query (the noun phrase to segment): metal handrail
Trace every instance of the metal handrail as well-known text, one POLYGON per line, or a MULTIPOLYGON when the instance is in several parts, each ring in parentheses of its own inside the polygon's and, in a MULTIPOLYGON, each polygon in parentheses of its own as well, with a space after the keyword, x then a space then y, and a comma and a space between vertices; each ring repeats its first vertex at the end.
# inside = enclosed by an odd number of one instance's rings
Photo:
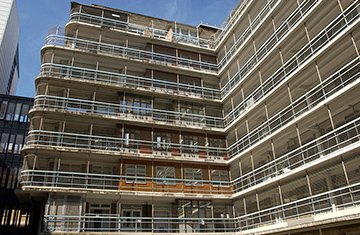
POLYGON ((345 87, 360 78, 360 57, 357 57, 346 65, 327 78, 278 112, 273 116, 258 126, 253 130, 236 141, 236 142, 229 146, 229 157, 231 158, 246 149, 273 133, 304 113, 310 111, 321 102, 330 97, 337 97, 333 94, 340 91, 345 87))
POLYGON ((242 14, 246 8, 253 0, 243 0, 235 11, 236 12, 232 12, 232 14, 225 26, 217 37, 215 37, 214 45, 217 46, 222 39, 223 39, 225 35, 234 24, 241 18, 242 14))
POLYGON ((257 50, 244 64, 230 79, 221 89, 222 93, 222 97, 226 97, 229 93, 230 94, 232 89, 240 84, 249 73, 251 71, 265 58, 269 55, 269 51, 273 50, 277 44, 284 38, 286 38, 287 33, 297 25, 299 25, 299 22, 304 19, 307 14, 316 8, 312 8, 322 0, 307 0, 304 1, 286 18, 276 30, 257 50), (311 2, 311 5, 306 5, 311 2))
POLYGON ((126 22, 99 16, 83 13, 75 12, 70 15, 70 21, 81 22, 99 25, 105 27, 113 28, 114 29, 123 31, 137 34, 141 36, 156 38, 162 40, 166 40, 168 35, 171 35, 174 41, 180 41, 188 44, 205 48, 211 48, 213 44, 211 40, 193 36, 189 35, 185 35, 174 32, 169 33, 169 31, 151 27, 126 22))
POLYGON ((63 187, 75 189, 90 189, 117 190, 136 190, 148 192, 154 192, 189 193, 220 194, 228 194, 232 193, 230 182, 225 180, 223 181, 186 179, 172 178, 147 177, 119 175, 103 174, 76 172, 53 171, 41 170, 23 170, 21 173, 21 183, 23 187, 63 187), (181 184, 185 187, 176 187, 181 184))
POLYGON ((186 144, 168 143, 144 140, 121 138, 73 133, 49 131, 43 130, 31 130, 28 134, 28 138, 27 143, 24 149, 33 145, 45 145, 67 147, 83 148, 88 149, 101 150, 105 150, 112 154, 115 152, 120 153, 147 154, 164 156, 169 158, 174 157, 178 157, 186 159, 214 159, 221 160, 227 158, 227 152, 225 148, 206 146, 200 146, 197 144, 190 145, 186 144))
POLYGON ((180 232, 184 233, 203 232, 238 232, 261 227, 266 231, 265 225, 269 225, 286 222, 295 218, 302 218, 310 216, 316 216, 323 213, 331 213, 338 209, 349 209, 359 206, 359 198, 354 196, 360 192, 360 182, 349 185, 324 192, 262 210, 232 218, 187 218, 165 217, 126 217, 119 214, 109 214, 105 215, 97 214, 73 215, 44 215, 45 228, 52 231, 74 231, 78 232, 91 231, 116 231, 139 232, 180 232), (103 222, 107 226, 101 226, 101 230, 91 226, 95 222, 103 222), (160 229, 156 226, 158 224, 167 225, 166 228, 160 229), (188 225, 187 229, 180 228, 180 225, 188 225), (216 226, 221 224, 224 225, 222 227, 216 226), (150 226, 140 226, 146 224, 150 226), (302 210, 298 210, 301 206, 302 210))
POLYGON ((42 63, 39 76, 50 76, 64 78, 72 78, 92 81, 109 83, 118 85, 122 87, 127 87, 140 89, 142 88, 151 91, 155 91, 159 90, 179 96, 209 98, 215 101, 220 101, 220 90, 218 89, 181 83, 168 81, 157 78, 149 78, 126 74, 112 72, 101 70, 72 66, 64 65, 53 63, 42 63))
MULTIPOLYGON (((281 156, 249 172, 234 179, 226 181, 200 180, 175 179, 150 177, 135 177, 139 180, 155 182, 159 180, 164 184, 174 184, 182 182, 186 184, 196 182, 197 185, 208 184, 215 184, 221 187, 231 187, 233 193, 239 192, 246 189, 253 187, 267 180, 280 176, 304 165, 313 163, 320 158, 323 159, 330 156, 337 151, 341 150, 348 147, 353 144, 358 144, 360 141, 360 132, 358 132, 360 125, 360 117, 346 123, 331 131, 330 131, 307 143, 302 145, 295 149, 285 153, 281 156)), ((124 176, 104 174, 69 172, 34 170, 23 170, 21 175, 30 176, 27 172, 34 172, 34 176, 52 177, 54 173, 59 174, 64 174, 66 179, 66 173, 73 176, 69 178, 82 179, 83 175, 87 175, 89 179, 99 177, 106 181, 106 178, 110 178, 109 181, 114 181, 125 180, 128 178, 135 178, 132 176, 124 176)), ((42 184, 46 184, 44 186, 50 186, 51 181, 40 179, 36 184, 32 184, 32 186, 42 184)), ((140 186, 139 189, 145 189, 149 186, 140 186)), ((63 186, 70 187, 75 186, 71 185, 63 184, 63 186)), ((30 185, 27 180, 24 180, 25 184, 30 185)), ((117 185, 112 187, 119 189, 117 185)), ((74 185, 79 187, 80 185, 74 185)))
POLYGON ((236 54, 236 53, 245 43, 257 29, 258 26, 262 24, 259 24, 263 22, 267 19, 266 18, 270 16, 271 11, 275 9, 278 4, 282 1, 279 0, 269 0, 271 1, 267 1, 267 2, 258 14, 251 22, 249 25, 242 33, 231 47, 227 50, 225 54, 220 60, 218 63, 219 70, 220 70, 225 67, 225 65, 229 60, 232 55, 236 54))
POLYGON ((183 58, 149 51, 137 49, 105 43, 82 39, 64 36, 59 34, 49 34, 46 38, 45 45, 58 46, 74 49, 85 50, 94 53, 102 53, 110 55, 117 56, 123 58, 130 58, 153 63, 160 63, 164 65, 174 65, 188 69, 192 69, 202 71, 213 73, 216 73, 218 69, 216 64, 183 58))
POLYGON ((147 118, 147 120, 151 119, 154 121, 164 122, 170 125, 186 123, 187 126, 206 127, 223 128, 223 119, 218 117, 172 111, 152 108, 138 107, 122 104, 115 104, 111 103, 64 97, 44 95, 36 95, 34 102, 33 109, 39 108, 44 109, 53 109, 73 112, 78 113, 87 113, 105 115, 121 116, 122 118, 127 117, 133 120, 136 119, 147 118))
POLYGON ((357 9, 360 3, 354 2, 351 7, 348 7, 344 13, 342 13, 337 17, 313 39, 294 55, 282 66, 268 79, 266 81, 256 88, 241 102, 225 116, 226 125, 236 119, 241 112, 252 106, 263 97, 273 91, 276 86, 291 77, 290 74, 293 74, 295 70, 308 61, 320 51, 323 47, 328 46, 329 42, 347 28, 355 19, 359 18, 360 14, 357 9), (340 28, 336 28, 340 26, 340 28))
MULTIPOLYGON (((357 57, 344 66, 317 85, 285 107, 249 133, 242 137, 226 149, 230 158, 233 158, 244 150, 260 141, 289 123, 291 121, 307 112, 311 111, 315 107, 321 102, 330 97, 335 97, 339 92, 343 92, 343 89, 358 79, 360 74, 360 62, 359 57, 357 57)), ((222 119, 217 117, 212 126, 209 120, 209 126, 221 127, 222 119)), ((95 112, 92 107, 88 107, 87 111, 95 112)), ((87 110, 76 109, 72 111, 85 111, 87 110)), ((198 119, 204 116, 193 116, 198 119)), ((124 115, 127 107, 124 107, 123 113, 124 115)), ((121 105, 114 105, 114 109, 121 105)), ((113 114, 117 114, 113 109, 113 114)), ((145 109, 144 118, 147 111, 145 109)), ((99 103, 106 106, 107 104, 99 103)), ((161 120, 160 116, 157 120, 161 120)), ((191 122, 187 123, 191 125, 191 122)), ((140 115, 140 108, 139 113, 140 115)))
POLYGON ((235 192, 239 192, 246 189, 254 186, 263 182, 287 173, 292 170, 313 162, 321 158, 323 159, 339 150, 354 144, 359 144, 360 140, 360 134, 358 130, 360 126, 360 116, 352 121, 345 124, 298 147, 269 162, 264 164, 249 172, 231 181, 235 192))

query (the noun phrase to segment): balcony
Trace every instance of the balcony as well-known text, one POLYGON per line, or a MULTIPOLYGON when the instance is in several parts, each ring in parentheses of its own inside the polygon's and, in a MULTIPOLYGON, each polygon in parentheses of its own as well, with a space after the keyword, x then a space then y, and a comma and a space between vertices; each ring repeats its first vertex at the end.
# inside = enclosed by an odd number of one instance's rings
POLYGON ((138 140, 125 138, 119 138, 70 133, 39 130, 31 130, 28 135, 28 140, 24 150, 35 148, 39 146, 45 147, 44 146, 64 148, 74 148, 80 151, 83 149, 88 150, 102 154, 122 155, 143 156, 150 156, 158 158, 177 159, 200 161, 214 161, 223 162, 227 157, 227 153, 226 148, 192 145, 169 143, 159 143, 155 141, 138 140))
POLYGON ((360 183, 355 183, 350 185, 287 203, 267 209, 232 218, 188 218, 166 217, 125 217, 118 214, 106 214, 62 215, 46 215, 44 219, 44 231, 59 232, 94 232, 98 231, 105 232, 138 232, 167 233, 189 233, 202 232, 215 233, 251 231, 255 232, 265 232, 271 230, 275 224, 278 228, 288 229, 292 227, 291 223, 294 219, 298 219, 303 224, 311 223, 315 221, 320 224, 324 221, 329 223, 329 220, 338 218, 345 214, 348 216, 354 216, 358 213, 360 187, 360 183), (93 225, 101 222, 103 226, 97 227, 93 225))
POLYGON ((97 115, 101 117, 117 118, 121 120, 140 121, 146 121, 146 123, 151 123, 190 127, 191 128, 217 128, 220 132, 223 125, 223 119, 218 117, 209 116, 194 114, 170 111, 159 109, 146 108, 137 106, 133 106, 109 103, 87 100, 54 96, 38 95, 35 99, 33 109, 33 111, 38 109, 42 110, 46 109, 47 110, 64 111, 79 114, 86 114, 97 115))
POLYGON ((358 57, 324 80, 316 86, 294 101, 275 115, 230 146, 229 147, 229 158, 235 157, 238 154, 247 149, 286 125, 298 117, 307 112, 311 112, 318 104, 326 100, 336 97, 338 94, 343 92, 345 88, 353 85, 355 86, 360 76, 360 62, 358 57))
POLYGON ((142 192, 146 194, 157 194, 161 193, 174 194, 203 194, 218 195, 217 198, 222 196, 227 199, 232 192, 230 181, 191 180, 189 179, 163 178, 115 175, 69 172, 54 171, 34 170, 23 170, 21 173, 22 185, 23 189, 32 188, 47 190, 50 190, 54 188, 73 190, 80 190, 117 192, 120 191, 125 193, 128 192, 142 192))
POLYGON ((156 92, 184 97, 187 97, 197 99, 201 98, 219 102, 220 98, 220 90, 206 87, 190 85, 182 83, 179 83, 153 78, 142 77, 125 74, 115 73, 104 71, 65 65, 51 63, 41 64, 41 70, 39 76, 46 77, 67 78, 104 84, 126 88, 138 89, 151 92, 156 92))
POLYGON ((186 44, 203 48, 212 48, 213 44, 212 40, 205 39, 203 38, 180 34, 175 32, 170 32, 165 30, 159 29, 152 27, 148 27, 141 25, 130 23, 127 22, 89 14, 77 12, 75 12, 70 15, 70 22, 77 22, 86 23, 120 31, 134 34, 142 36, 168 41, 180 42, 186 44))
MULTIPOLYGON (((240 103, 224 117, 226 126, 232 125, 238 117, 239 117, 247 110, 254 106, 257 102, 271 93, 281 84, 282 84, 292 76, 298 68, 300 68, 307 63, 318 54, 321 50, 330 46, 335 38, 343 32, 349 29, 353 22, 359 18, 360 14, 357 9, 360 3, 353 3, 344 13, 340 15, 323 30, 312 40, 300 50, 260 86, 253 91, 240 103)), ((226 91, 225 86, 222 91, 222 92, 226 91)), ((237 85, 237 82, 233 83, 237 85)))
POLYGON ((358 118, 335 129, 289 152, 274 160, 259 167, 254 170, 235 179, 232 182, 234 188, 234 192, 239 192, 262 183, 281 176, 299 168, 308 166, 324 160, 344 151, 348 148, 351 149, 359 148, 360 138, 360 116, 358 118))
MULTIPOLYGON (((251 36, 257 30, 258 26, 266 20, 269 16, 271 12, 275 9, 277 5, 279 5, 280 1, 276 0, 277 1, 273 0, 267 2, 263 8, 258 14, 252 21, 251 23, 244 31, 239 37, 231 48, 229 48, 224 56, 220 61, 218 64, 219 68, 219 70, 223 69, 230 60, 234 54, 236 54, 239 50, 251 36)), ((222 35, 219 35, 219 38, 221 38, 222 35)), ((228 31, 224 31, 222 32, 226 32, 228 31)))
MULTIPOLYGON (((222 97, 225 97, 232 92, 232 91, 237 85, 243 81, 245 76, 257 66, 275 47, 282 39, 286 37, 288 32, 299 25, 299 22, 303 20, 310 10, 314 10, 313 6, 315 6, 320 0, 308 0, 302 2, 294 12, 286 19, 284 21, 270 37, 257 49, 256 53, 252 55, 247 61, 243 67, 239 69, 231 79, 226 83, 222 89, 222 97)), ((219 64, 219 68, 221 67, 219 64)))
POLYGON ((60 47, 69 48, 73 50, 79 50, 91 53, 114 56, 124 59, 129 59, 141 62, 145 62, 153 64, 157 64, 192 70, 193 71, 200 71, 210 73, 215 75, 218 70, 217 64, 215 64, 188 59, 164 54, 157 53, 149 51, 136 49, 104 43, 82 39, 69 37, 57 34, 51 34, 46 37, 45 46, 56 46, 60 47))

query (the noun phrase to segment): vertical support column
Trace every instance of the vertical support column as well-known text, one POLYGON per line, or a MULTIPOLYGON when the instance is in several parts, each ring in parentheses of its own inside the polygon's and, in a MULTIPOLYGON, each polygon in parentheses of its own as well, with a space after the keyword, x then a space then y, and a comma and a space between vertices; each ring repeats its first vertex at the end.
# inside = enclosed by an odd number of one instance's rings
MULTIPOLYGON (((301 136, 299 129, 298 124, 295 124, 296 134, 297 134, 297 138, 299 145, 299 147, 302 147, 302 143, 301 136)), ((301 155, 302 161, 305 161, 305 158, 303 150, 301 150, 301 155)))
POLYGON ((125 183, 124 177, 123 179, 124 174, 123 169, 123 158, 121 158, 120 161, 120 166, 119 173, 120 177, 119 184, 119 190, 121 190, 122 182, 124 181, 125 183))
POLYGON ((180 176, 182 180, 182 186, 181 184, 182 188, 182 192, 184 192, 185 185, 184 176, 184 169, 182 161, 180 164, 180 176))
MULTIPOLYGON (((341 160, 342 168, 344 172, 345 178, 348 186, 350 186, 350 183, 348 175, 344 161, 343 157, 341 157, 341 160)), ((349 190, 351 193, 350 195, 352 202, 355 202, 353 193, 351 188, 349 188, 349 190)))
POLYGON ((358 57, 360 56, 359 49, 357 46, 353 36, 352 32, 350 33, 352 44, 353 42, 354 48, 358 57))
POLYGON ((228 82, 229 82, 231 78, 230 71, 231 70, 227 69, 227 78, 228 82))
POLYGON ((151 202, 151 206, 152 210, 151 213, 151 230, 153 234, 154 231, 154 219, 155 215, 154 202, 154 197, 152 197, 151 202))
MULTIPOLYGON (((255 195, 256 199, 257 209, 259 212, 260 210, 259 198, 257 190, 255 195)), ((261 217, 259 217, 259 221, 261 224, 261 217)))
MULTIPOLYGON (((274 139, 270 139, 270 141, 271 151, 270 151, 272 155, 272 160, 275 160, 276 158, 275 146, 273 140, 274 139)), ((275 164, 275 165, 275 172, 276 170, 277 174, 280 174, 279 169, 279 167, 281 168, 281 166, 277 166, 279 165, 275 164)), ((285 167, 284 165, 283 167, 285 167)))
MULTIPOLYGON (((245 196, 243 199, 244 214, 245 215, 247 215, 247 210, 245 196)), ((248 224, 248 220, 245 220, 246 224, 247 227, 248 224)))
MULTIPOLYGON (((88 174, 90 173, 90 161, 89 160, 87 161, 86 170, 86 177, 85 181, 86 187, 87 188, 89 184, 88 174)), ((90 159, 90 155, 89 153, 89 158, 87 158, 90 159)))
MULTIPOLYGON (((308 188, 310 197, 314 196, 313 195, 310 181, 308 172, 306 169, 305 174, 308 188)), ((313 203, 311 203, 312 210, 315 211, 315 208, 313 203)))
MULTIPOLYGON (((278 191, 281 205, 282 205, 284 204, 282 192, 280 184, 278 182, 278 191)), ((279 220, 279 222, 282 222, 282 218, 285 218, 285 212, 283 209, 280 216, 280 214, 278 214, 279 220)))
MULTIPOLYGON (((209 163, 207 166, 209 166, 207 168, 208 178, 208 182, 212 181, 211 180, 211 171, 209 163)), ((208 184, 209 184, 210 193, 212 194, 213 187, 212 186, 209 182, 208 184)))
POLYGON ((182 151, 182 147, 183 143, 181 129, 179 132, 179 158, 181 155, 182 151))

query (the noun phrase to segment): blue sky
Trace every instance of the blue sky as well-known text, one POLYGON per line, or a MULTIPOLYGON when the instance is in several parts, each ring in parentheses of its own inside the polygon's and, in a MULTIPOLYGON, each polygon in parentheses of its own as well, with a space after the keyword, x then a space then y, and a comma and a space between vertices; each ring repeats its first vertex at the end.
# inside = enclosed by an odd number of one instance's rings
MULTIPOLYGON (((35 94, 34 80, 39 72, 40 64, 40 50, 44 43, 45 38, 49 29, 58 26, 64 26, 68 21, 70 9, 70 0, 17 0, 20 24, 20 77, 17 88, 17 95, 22 96, 33 97, 35 94)), ((196 25, 203 23, 216 26, 220 26, 229 15, 231 11, 238 4, 239 0, 78 0, 77 2, 88 4, 94 3, 124 10, 189 24, 196 25)))

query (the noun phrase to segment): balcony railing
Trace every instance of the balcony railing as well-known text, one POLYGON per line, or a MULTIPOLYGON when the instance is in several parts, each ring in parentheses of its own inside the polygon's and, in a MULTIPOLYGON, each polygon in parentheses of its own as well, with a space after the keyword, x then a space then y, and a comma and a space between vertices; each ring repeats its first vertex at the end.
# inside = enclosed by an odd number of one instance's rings
POLYGON ((87 214, 83 216, 72 216, 48 215, 44 217, 45 222, 44 227, 44 231, 57 231, 80 232, 133 232, 138 233, 142 232, 163 233, 191 233, 214 232, 234 232, 234 219, 230 218, 187 218, 165 217, 125 217, 118 214, 109 214, 105 215, 93 214, 87 214), (102 224, 98 229, 95 224, 102 224))
POLYGON ((304 165, 309 164, 321 158, 323 159, 339 150, 346 148, 355 143, 359 144, 360 140, 360 116, 358 118, 335 129, 291 151, 274 160, 256 168, 255 170, 245 174, 234 180, 232 182, 235 192, 239 192, 246 189, 291 171, 304 165))
POLYGON ((225 115, 225 125, 227 126, 248 109, 263 97, 274 91, 277 86, 278 85, 289 78, 294 71, 302 65, 309 61, 312 57, 324 47, 329 45, 332 39, 333 39, 342 32, 346 30, 352 22, 359 18, 360 13, 357 9, 360 3, 354 2, 351 7, 348 7, 346 11, 341 14, 314 38, 292 57, 269 78, 264 83, 259 86, 231 111, 225 115))
MULTIPOLYGON (((331 97, 335 97, 347 87, 357 81, 360 76, 360 63, 359 58, 356 58, 317 85, 273 116, 251 132, 223 150, 227 152, 229 157, 233 158, 243 151, 286 125, 293 120, 305 113, 310 111, 321 102, 331 97)), ((217 127, 221 127, 221 118, 200 121, 203 116, 178 117, 185 114, 177 113, 172 116, 175 120, 162 117, 170 114, 150 110, 151 114, 147 115, 148 110, 141 110, 141 108, 135 108, 131 106, 111 105, 99 102, 99 103, 88 101, 81 101, 63 98, 48 98, 40 96, 34 107, 60 108, 75 112, 87 112, 114 115, 120 114, 124 116, 135 117, 157 121, 164 121, 168 120, 175 121, 178 119, 180 125, 182 121, 191 124, 192 121, 194 125, 204 123, 202 124, 217 127)))
POLYGON ((247 61, 233 76, 224 86, 222 89, 222 97, 225 97, 229 92, 230 94, 231 89, 238 85, 244 78, 255 66, 259 64, 260 61, 268 55, 271 50, 275 48, 275 46, 279 41, 283 39, 288 32, 297 25, 297 23, 303 19, 306 15, 313 7, 315 4, 321 0, 306 0, 301 3, 292 14, 290 14, 271 36, 263 43, 260 47, 247 61))
POLYGON ((239 192, 276 177, 289 172, 304 165, 312 163, 321 158, 323 159, 339 150, 346 148, 353 144, 358 144, 360 141, 360 116, 354 120, 343 125, 293 150, 270 162, 258 167, 254 170, 231 181, 194 180, 144 177, 136 177, 136 180, 143 185, 126 184, 124 184, 135 177, 127 176, 68 172, 29 170, 22 171, 22 181, 23 186, 30 186, 80 188, 97 189, 120 190, 132 190, 160 192, 171 192, 190 193, 195 191, 199 193, 213 193, 217 194, 222 193, 239 192), (200 186, 198 187, 177 187, 177 184, 191 186, 200 186), (226 187, 225 189, 216 187, 226 187))
POLYGON ((168 40, 169 37, 171 37, 172 41, 181 42, 205 48, 209 48, 213 47, 213 42, 210 40, 198 37, 176 33, 177 32, 171 32, 164 30, 126 22, 122 21, 94 15, 83 13, 75 12, 70 15, 70 21, 87 23, 101 26, 102 27, 106 27, 127 32, 136 34, 141 36, 154 38, 164 40, 168 40))
POLYGON ((35 99, 33 108, 50 109, 65 111, 76 113, 93 114, 102 115, 100 116, 107 115, 118 118, 134 120, 139 120, 153 121, 158 123, 162 123, 170 125, 184 125, 194 127, 223 128, 223 119, 218 117, 209 116, 180 112, 168 111, 160 109, 148 108, 119 104, 115 104, 95 101, 63 97, 42 95, 38 95, 35 99))
POLYGON ((40 130, 29 131, 27 145, 23 148, 25 149, 30 147, 39 145, 64 147, 86 149, 90 149, 104 153, 135 154, 148 154, 156 157, 177 158, 196 160, 222 160, 227 159, 226 148, 206 146, 200 146, 195 144, 191 145, 142 140, 123 138, 108 137, 92 135, 81 134, 60 132, 40 130))
POLYGON ((149 78, 125 74, 118 73, 72 66, 50 63, 41 64, 41 70, 39 76, 44 76, 66 78, 71 78, 108 84, 120 86, 120 87, 142 89, 154 92, 159 92, 187 97, 199 98, 203 98, 215 100, 220 100, 220 90, 218 89, 191 85, 163 80, 156 78, 149 78))
POLYGON ((21 181, 22 187, 38 187, 47 188, 52 187, 85 190, 83 189, 93 190, 138 191, 148 192, 183 193, 189 194, 193 193, 210 194, 221 194, 228 195, 232 193, 231 185, 229 181, 197 180, 188 179, 166 178, 146 177, 102 174, 71 172, 55 171, 33 170, 23 170, 21 173, 21 181))
POLYGON ((245 12, 246 7, 251 4, 252 1, 253 3, 253 0, 242 0, 240 4, 236 9, 235 11, 231 13, 231 15, 226 23, 225 27, 223 27, 220 33, 216 36, 215 35, 215 40, 214 45, 217 46, 222 39, 223 39, 225 35, 229 30, 238 20, 242 15, 243 12, 245 12))
POLYGON ((236 41, 226 52, 226 53, 219 63, 218 62, 219 69, 222 69, 224 66, 237 51, 250 37, 251 34, 256 31, 257 26, 258 26, 271 14, 269 14, 275 7, 281 1, 277 0, 271 0, 266 3, 262 9, 258 14, 252 21, 250 25, 246 28, 236 41))
MULTIPOLYGON (((360 183, 353 184, 308 197, 244 215, 234 218, 187 218, 165 217, 124 217, 119 214, 89 214, 73 216, 67 215, 44 215, 44 231, 84 232, 142 232, 165 233, 188 233, 207 232, 212 233, 223 232, 234 232, 245 231, 251 229, 258 228, 262 231, 268 230, 271 225, 277 224, 290 226, 286 222, 296 219, 305 219, 303 223, 305 224, 309 222, 306 218, 313 218, 319 215, 327 213, 334 214, 332 218, 336 218, 341 215, 336 214, 337 210, 345 211, 359 206, 360 198, 360 183), (94 226, 100 224, 102 226, 94 226)), ((324 220, 319 217, 318 221, 324 220)))
MULTIPOLYGON (((236 218, 237 227, 239 231, 244 231, 255 228, 263 227, 268 225, 290 221, 294 219, 303 219, 326 213, 336 212, 338 210, 343 210, 350 208, 358 207, 360 202, 360 183, 356 183, 351 185, 331 190, 312 196, 273 207, 242 216, 236 218)), ((306 223, 305 219, 304 223, 306 223)))
POLYGON ((128 59, 133 59, 138 60, 142 62, 146 62, 165 65, 176 66, 182 68, 190 69, 195 70, 216 73, 218 69, 216 64, 198 61, 164 54, 121 46, 111 44, 103 43, 82 39, 69 37, 57 34, 51 34, 46 37, 45 45, 59 46, 73 49, 77 49, 82 50, 93 53, 98 53, 102 54, 115 56, 128 59))
POLYGON ((336 72, 300 97, 291 103, 255 129, 241 138, 233 144, 229 146, 229 157, 231 158, 268 136, 298 117, 304 113, 312 110, 316 105, 340 91, 344 88, 358 80, 360 76, 360 58, 358 57, 336 72))

